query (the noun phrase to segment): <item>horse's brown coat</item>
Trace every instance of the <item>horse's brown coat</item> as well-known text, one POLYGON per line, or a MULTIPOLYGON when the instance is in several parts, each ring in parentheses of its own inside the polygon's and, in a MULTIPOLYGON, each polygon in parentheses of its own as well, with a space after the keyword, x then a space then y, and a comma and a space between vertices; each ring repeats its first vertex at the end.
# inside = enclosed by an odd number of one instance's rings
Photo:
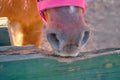
MULTIPOLYGON (((22 33, 23 35, 22 39, 20 43, 14 45, 18 45, 21 46, 19 45, 33 44, 37 46, 38 48, 40 44, 40 43, 42 22, 41 18, 39 16, 37 9, 35 0, 0 0, 0 17, 8 17, 10 21, 10 25, 13 27, 14 25, 16 28, 17 29, 13 28, 15 29, 14 32, 16 35, 16 37, 18 33, 22 33)), ((19 39, 18 41, 20 41, 19 39)))

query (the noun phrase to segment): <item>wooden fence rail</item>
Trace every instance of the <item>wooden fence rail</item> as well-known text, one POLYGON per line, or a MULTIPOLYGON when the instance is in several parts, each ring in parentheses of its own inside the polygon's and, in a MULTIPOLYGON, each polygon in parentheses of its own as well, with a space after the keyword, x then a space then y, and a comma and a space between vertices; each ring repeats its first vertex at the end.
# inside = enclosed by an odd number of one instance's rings
POLYGON ((58 56, 52 54, 52 52, 36 48, 34 46, 28 45, 29 46, 18 47, 12 46, 8 46, 0 47, 0 80, 120 80, 120 48, 110 48, 93 51, 87 52, 81 52, 79 56, 75 57, 69 57, 65 58, 58 56), (62 59, 70 60, 73 62, 60 62, 57 60, 62 59))

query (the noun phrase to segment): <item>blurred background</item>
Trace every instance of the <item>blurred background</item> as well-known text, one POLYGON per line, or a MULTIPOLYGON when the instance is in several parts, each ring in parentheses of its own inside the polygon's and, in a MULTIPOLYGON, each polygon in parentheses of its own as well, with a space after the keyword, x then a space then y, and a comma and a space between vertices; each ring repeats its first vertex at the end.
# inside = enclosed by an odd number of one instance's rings
POLYGON ((120 47, 120 0, 86 0, 88 4, 87 9, 86 15, 85 16, 87 20, 89 25, 92 29, 91 39, 89 43, 87 48, 89 49, 87 50, 92 49, 107 48, 116 47, 120 47))

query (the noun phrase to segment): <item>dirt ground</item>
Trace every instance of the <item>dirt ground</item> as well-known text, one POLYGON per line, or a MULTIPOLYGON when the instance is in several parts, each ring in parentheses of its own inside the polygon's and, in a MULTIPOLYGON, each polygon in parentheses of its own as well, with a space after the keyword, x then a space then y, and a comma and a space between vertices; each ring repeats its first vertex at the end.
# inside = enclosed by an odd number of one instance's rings
MULTIPOLYGON (((85 17, 88 22, 88 24, 91 29, 91 36, 89 41, 85 48, 84 47, 83 51, 87 51, 106 48, 120 47, 120 0, 86 0, 87 2, 87 8, 86 12, 85 17)), ((51 50, 51 49, 45 38, 43 38, 43 42, 40 44, 42 44, 42 48, 45 49, 51 50)))
POLYGON ((89 46, 88 49, 93 48, 91 49, 98 48, 96 49, 101 48, 105 48, 116 47, 120 47, 120 0, 87 0, 88 3, 86 15, 86 18, 90 25, 90 27, 94 29, 92 32, 92 38, 91 36, 92 42, 89 42, 89 46))

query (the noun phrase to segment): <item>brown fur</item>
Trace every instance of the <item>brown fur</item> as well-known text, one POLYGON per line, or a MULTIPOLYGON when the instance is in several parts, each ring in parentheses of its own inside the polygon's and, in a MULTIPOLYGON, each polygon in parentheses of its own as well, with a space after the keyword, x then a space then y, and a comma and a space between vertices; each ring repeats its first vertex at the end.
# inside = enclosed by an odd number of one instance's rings
POLYGON ((20 45, 33 44, 38 47, 39 47, 40 43, 40 39, 42 26, 42 21, 39 16, 37 9, 35 0, 0 0, 0 17, 8 17, 9 21, 10 19, 10 24, 13 30, 13 32, 16 36, 15 36, 14 35, 14 40, 21 41, 23 41, 17 44, 14 45, 22 46, 20 45), (15 39, 15 37, 17 37, 18 32, 19 33, 22 33, 23 37, 22 35, 22 40, 19 40, 15 39))

